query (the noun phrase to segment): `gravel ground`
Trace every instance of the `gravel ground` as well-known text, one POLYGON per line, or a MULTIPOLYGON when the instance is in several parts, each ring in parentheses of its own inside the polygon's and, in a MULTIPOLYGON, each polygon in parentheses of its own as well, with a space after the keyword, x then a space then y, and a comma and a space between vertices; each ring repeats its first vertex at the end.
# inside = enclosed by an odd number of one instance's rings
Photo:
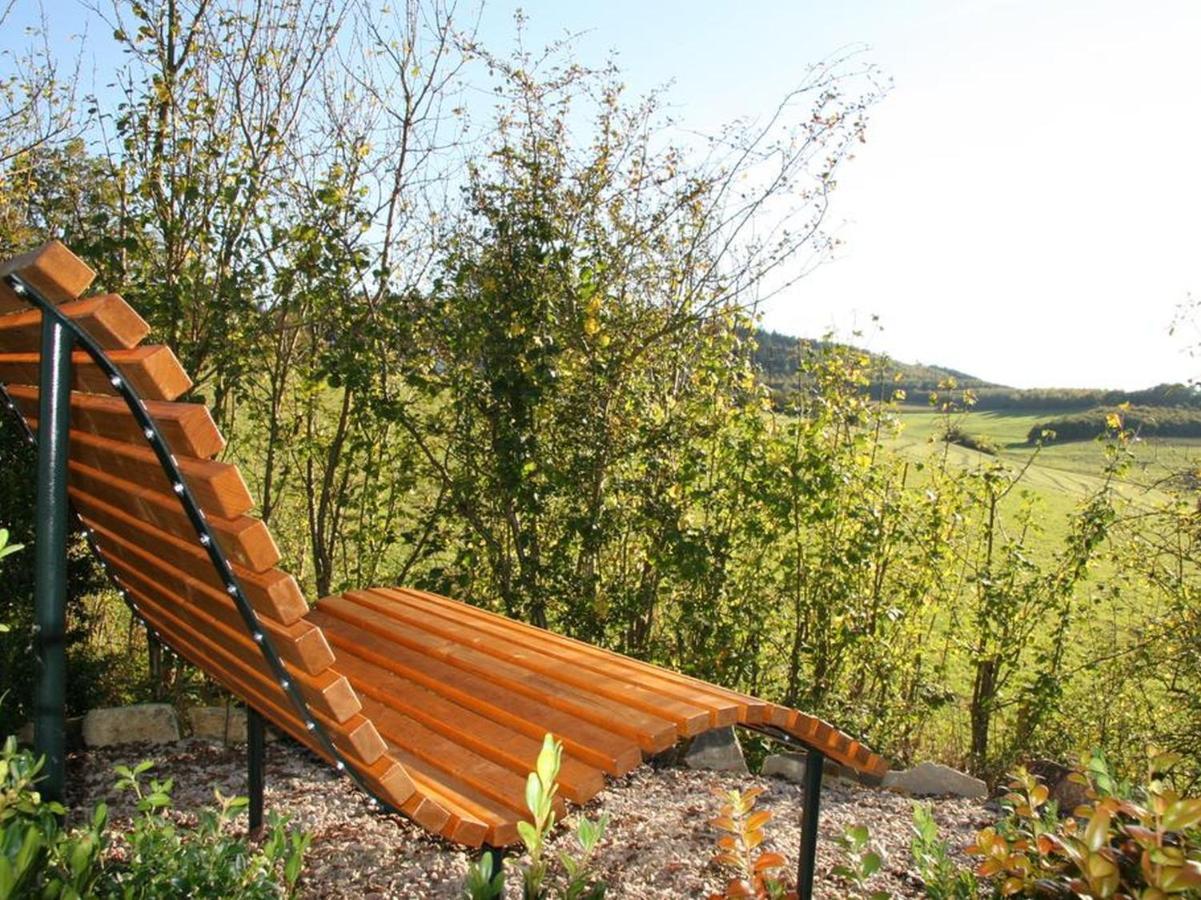
MULTIPOLYGON (((290 815, 294 824, 314 834, 306 860, 302 897, 457 898, 471 853, 429 836, 406 820, 370 812, 364 795, 306 750, 288 741, 268 744, 266 808, 290 815)), ((715 834, 708 824, 719 803, 710 790, 764 786, 759 806, 775 812, 765 845, 784 854, 794 867, 799 838, 800 787, 779 779, 645 766, 614 782, 585 808, 589 816, 607 812, 611 820, 597 860, 613 898, 697 897, 718 890, 724 878, 710 862, 715 834)), ((113 794, 113 765, 156 759, 155 774, 175 777, 175 817, 187 822, 194 810, 211 803, 215 787, 227 795, 245 793, 245 759, 241 750, 198 741, 184 741, 170 747, 129 745, 75 754, 71 761, 72 807, 86 810, 102 798, 109 803, 113 825, 120 828, 132 812, 127 796, 113 794)), ((886 863, 868 887, 899 896, 922 896, 908 853, 912 800, 829 778, 823 794, 816 895, 827 898, 848 898, 850 890, 827 874, 840 858, 834 840, 848 826, 865 823, 871 830, 873 847, 882 853, 886 863)), ((978 802, 959 799, 934 800, 934 815, 952 848, 965 847, 988 815, 978 802)))

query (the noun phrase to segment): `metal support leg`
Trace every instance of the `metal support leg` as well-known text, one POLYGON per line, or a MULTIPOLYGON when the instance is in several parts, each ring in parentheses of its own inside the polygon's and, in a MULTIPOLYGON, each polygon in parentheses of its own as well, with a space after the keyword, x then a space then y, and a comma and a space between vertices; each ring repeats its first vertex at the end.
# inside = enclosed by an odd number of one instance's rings
POLYGON ((164 697, 163 646, 161 641, 153 633, 147 633, 148 665, 151 684, 152 697, 157 701, 164 697))
POLYGON ((263 718, 253 708, 247 707, 247 741, 249 817, 249 829, 251 833, 257 832, 263 824, 264 798, 264 763, 265 735, 263 718))
POLYGON ((65 615, 67 588, 67 561, 66 544, 68 527, 67 464, 69 449, 69 423, 72 335, 59 323, 45 316, 42 324, 39 392, 35 559, 35 648, 39 668, 35 699, 35 751, 45 758, 44 779, 39 789, 47 799, 62 801, 65 783, 65 615))
POLYGON ((807 753, 805 765, 802 820, 797 880, 797 889, 800 900, 811 900, 813 893, 813 886, 816 858, 821 786, 825 760, 825 755, 820 751, 810 748, 807 753))

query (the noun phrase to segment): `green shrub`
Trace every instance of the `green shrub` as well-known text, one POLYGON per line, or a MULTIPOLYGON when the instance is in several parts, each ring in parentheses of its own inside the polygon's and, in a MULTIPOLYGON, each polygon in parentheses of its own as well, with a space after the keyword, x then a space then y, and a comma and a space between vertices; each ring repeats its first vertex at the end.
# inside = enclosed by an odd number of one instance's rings
POLYGON ((106 890, 125 898, 149 898, 180 894, 202 897, 271 898, 294 895, 304 855, 311 839, 307 834, 287 831, 285 818, 273 814, 269 819, 265 837, 256 850, 224 828, 248 805, 245 797, 226 798, 215 790, 216 808, 201 810, 195 829, 178 828, 166 815, 171 806, 172 779, 143 781, 141 777, 153 767, 148 761, 131 768, 119 766, 117 788, 136 794, 138 815, 128 835, 128 852, 123 860, 106 869, 106 890))
POLYGON ((1165 774, 1176 762, 1174 755, 1150 752, 1147 777, 1137 790, 1121 785, 1112 775, 1103 757, 1096 753, 1070 777, 1087 788, 1088 802, 1063 816, 1050 801, 1048 787, 1024 769, 1018 771, 1003 802, 1009 814, 995 826, 982 829, 969 852, 983 859, 975 871, 1002 895, 1094 898, 1127 897, 1155 900, 1172 896, 1201 898, 1201 799, 1181 797, 1165 774))
POLYGON ((952 444, 992 456, 996 456, 998 452, 997 446, 985 438, 969 434, 957 426, 951 426, 944 432, 943 439, 946 443, 952 444))
POLYGON ((43 763, 26 751, 18 751, 15 738, 9 737, 0 750, 0 897, 74 898, 95 896, 95 886, 100 875, 99 859, 104 847, 104 828, 108 815, 103 804, 97 807, 87 827, 66 834, 59 823, 66 810, 57 803, 44 801, 35 786, 43 763))
POLYGON ((851 896, 868 900, 889 900, 892 894, 883 890, 871 890, 867 884, 882 867, 885 859, 871 846, 871 835, 869 827, 861 823, 845 828, 844 833, 835 840, 843 860, 833 868, 833 874, 852 886, 851 896))
POLYGON ((175 896, 236 898, 251 900, 294 896, 310 836, 288 830, 282 817, 271 816, 265 836, 257 848, 229 833, 227 827, 248 802, 243 798, 226 798, 216 791, 217 808, 202 810, 195 828, 178 827, 167 815, 171 807, 172 780, 141 780, 153 765, 146 761, 132 768, 117 767, 117 788, 135 793, 138 813, 120 849, 109 846, 106 805, 98 804, 87 826, 67 832, 60 823, 65 811, 60 804, 43 801, 35 786, 42 763, 9 738, 0 752, 0 897, 83 898, 117 898, 137 900, 175 896))

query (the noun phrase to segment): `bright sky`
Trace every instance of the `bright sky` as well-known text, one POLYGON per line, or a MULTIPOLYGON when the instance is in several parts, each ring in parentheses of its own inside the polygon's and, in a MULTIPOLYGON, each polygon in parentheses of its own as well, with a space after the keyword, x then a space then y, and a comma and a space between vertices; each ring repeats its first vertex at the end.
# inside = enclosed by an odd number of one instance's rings
MULTIPOLYGON (((1201 295, 1201 3, 1195 0, 534 0, 525 0, 531 47, 579 31, 576 53, 585 62, 600 64, 614 50, 635 95, 670 82, 674 115, 685 124, 707 132, 736 117, 764 112, 801 78, 807 64, 859 43, 895 85, 874 112, 867 143, 843 171, 828 222, 844 241, 837 257, 767 307, 764 324, 783 332, 814 337, 831 329, 844 338, 878 314, 883 328, 868 344, 899 359, 944 365, 1010 385, 1135 387, 1201 377, 1201 359, 1190 358, 1168 328, 1190 291, 1201 295)), ((494 0, 485 7, 480 38, 502 53, 514 37, 512 0, 494 0)), ((106 75, 115 61, 106 30, 92 21, 85 67, 106 75)), ((77 7, 76 30, 91 17, 76 0, 44 0, 48 12, 77 7)))
MULTIPOLYGON (((876 0, 742 0, 607 0, 599 2, 526 1, 533 39, 548 40, 567 31, 586 31, 577 48, 584 60, 599 62, 614 49, 636 93, 670 81, 678 118, 701 129, 760 110, 800 79, 804 66, 852 43, 868 43, 869 55, 894 81, 894 89, 876 109, 866 145, 842 173, 830 220, 844 241, 838 257, 766 309, 766 326, 810 336, 832 328, 845 336, 879 314, 884 329, 869 345, 903 360, 945 365, 1012 386, 1138 387, 1201 376, 1201 362, 1185 355, 1183 338, 1168 336, 1178 306, 1201 287, 1201 7, 1197 0, 876 0)), ((511 38, 511 3, 493 2, 484 17, 482 38, 498 48, 511 38)))

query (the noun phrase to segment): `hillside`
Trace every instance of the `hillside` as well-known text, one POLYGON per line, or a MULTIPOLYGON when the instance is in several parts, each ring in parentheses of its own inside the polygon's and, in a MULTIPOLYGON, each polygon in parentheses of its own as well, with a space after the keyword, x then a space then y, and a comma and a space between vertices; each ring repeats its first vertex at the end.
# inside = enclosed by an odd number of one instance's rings
MULTIPOLYGON (((754 335, 757 346, 754 357, 757 368, 762 372, 764 381, 774 390, 794 390, 798 384, 797 373, 802 354, 833 345, 827 341, 796 337, 773 331, 760 330, 754 335)), ((890 378, 896 373, 901 376, 897 386, 907 391, 930 392, 952 379, 962 388, 1012 390, 951 368, 912 363, 903 363, 871 352, 867 354, 878 362, 882 376, 890 378)))
MULTIPOLYGON (((879 363, 880 383, 905 392, 907 404, 925 407, 931 394, 953 379, 957 390, 970 389, 975 396, 977 410, 1017 410, 1062 413, 1111 408, 1127 403, 1135 406, 1162 409, 1180 408, 1201 409, 1201 390, 1192 385, 1163 383, 1145 389, 1130 391, 1101 388, 1016 388, 992 383, 972 375, 946 367, 916 363, 904 363, 876 354, 868 354, 879 363)), ((763 379, 780 401, 800 386, 797 371, 802 354, 826 346, 828 342, 791 336, 761 329, 754 335, 758 346, 753 359, 763 379)))

